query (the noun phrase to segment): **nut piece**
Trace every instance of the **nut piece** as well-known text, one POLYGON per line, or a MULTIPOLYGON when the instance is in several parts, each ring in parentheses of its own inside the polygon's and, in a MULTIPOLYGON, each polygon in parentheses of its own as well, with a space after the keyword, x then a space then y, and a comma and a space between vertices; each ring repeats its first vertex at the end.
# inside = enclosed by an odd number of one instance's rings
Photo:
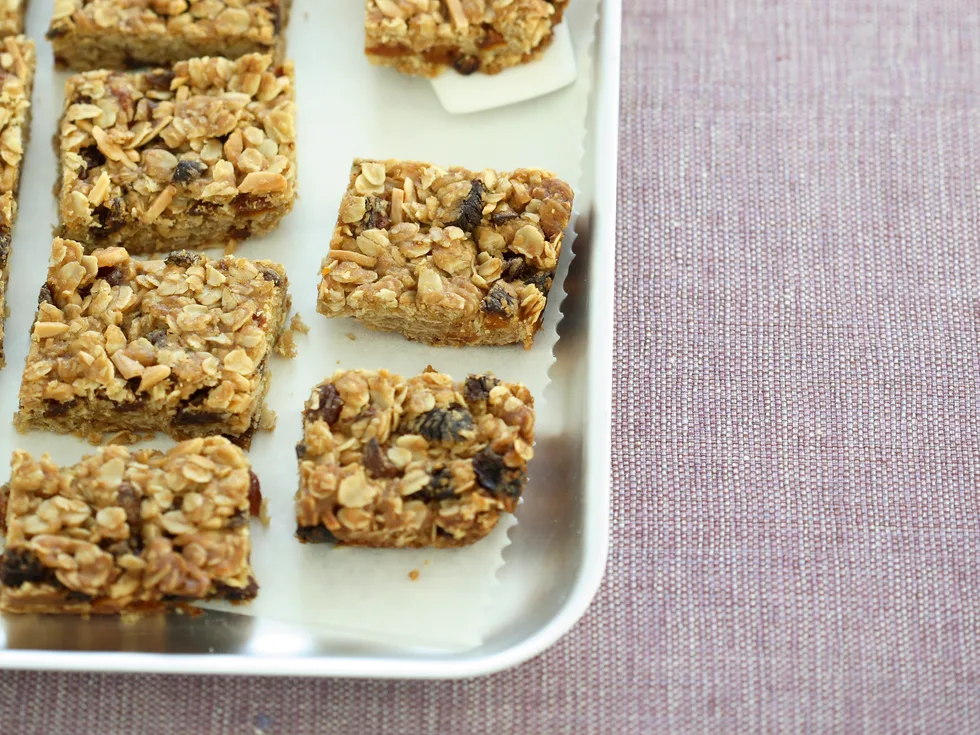
POLYGON ((457 384, 449 376, 430 371, 409 379, 383 371, 343 370, 315 388, 304 410, 304 439, 297 447, 301 482, 296 502, 298 537, 305 542, 327 542, 376 547, 452 547, 474 543, 492 530, 502 512, 513 512, 526 481, 526 464, 533 456, 534 402, 524 385, 502 383, 490 374, 473 376, 457 384))

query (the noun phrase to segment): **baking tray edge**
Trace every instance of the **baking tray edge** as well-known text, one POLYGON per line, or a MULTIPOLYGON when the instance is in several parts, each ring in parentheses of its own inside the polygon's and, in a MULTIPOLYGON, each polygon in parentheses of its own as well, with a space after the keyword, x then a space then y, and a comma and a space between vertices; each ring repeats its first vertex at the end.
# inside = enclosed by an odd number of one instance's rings
POLYGON ((591 217, 588 330, 589 334, 584 476, 583 486, 589 489, 584 502, 583 546, 589 553, 559 611, 535 633, 516 644, 486 656, 434 659, 340 656, 313 658, 244 657, 237 655, 196 655, 117 652, 77 652, 22 650, 3 650, 0 659, 0 669, 167 673, 180 674, 218 674, 421 679, 458 679, 487 675, 516 666, 545 651, 571 629, 583 615, 599 589, 608 556, 609 526, 614 300, 616 232, 619 136, 622 0, 602 0, 596 47, 596 84, 591 105, 595 121, 593 158, 594 188, 591 217))

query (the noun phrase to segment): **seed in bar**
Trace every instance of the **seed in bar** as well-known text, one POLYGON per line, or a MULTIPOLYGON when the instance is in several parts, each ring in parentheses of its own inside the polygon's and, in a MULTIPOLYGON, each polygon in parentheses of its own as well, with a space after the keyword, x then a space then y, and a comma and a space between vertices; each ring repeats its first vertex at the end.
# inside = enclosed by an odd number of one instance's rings
POLYGON ((520 343, 529 349, 541 324, 572 209, 573 190, 555 175, 538 169, 521 169, 507 174, 488 170, 478 173, 461 168, 445 169, 422 162, 356 160, 319 284, 318 311, 329 317, 353 316, 371 329, 401 332, 406 338, 434 345, 502 345, 520 343))
POLYGON ((68 79, 59 142, 61 161, 60 206, 61 236, 81 242, 89 249, 121 245, 135 255, 219 246, 273 231, 293 206, 296 193, 296 136, 293 64, 276 65, 270 56, 251 54, 234 61, 222 58, 193 59, 176 64, 173 69, 124 74, 102 70, 75 75, 68 79))
POLYGON ((206 2, 175 0, 56 0, 47 35, 53 46, 56 66, 81 71, 109 68, 120 69, 144 66, 165 66, 194 57, 213 56, 236 58, 249 53, 282 54, 285 44, 284 32, 288 21, 290 0, 210 0, 206 2))
POLYGON ((269 358, 284 329, 289 306, 288 281, 281 264, 230 257, 212 260, 201 254, 181 250, 162 260, 138 261, 121 248, 101 249, 86 255, 77 242, 55 239, 47 281, 41 292, 14 423, 20 431, 47 430, 86 436, 94 432, 163 432, 178 440, 220 434, 247 448, 261 421, 263 401, 271 378, 269 358))
POLYGON ((303 412, 304 440, 296 446, 301 480, 297 497, 297 537, 304 542, 329 542, 368 547, 457 547, 471 544, 486 536, 495 526, 501 513, 513 513, 526 483, 527 461, 533 457, 534 419, 533 399, 524 385, 501 382, 491 374, 471 375, 462 384, 431 369, 409 380, 385 371, 343 370, 315 388, 303 412))
POLYGON ((10 613, 54 613, 99 614, 163 612, 184 603, 205 600, 248 601, 259 591, 250 566, 249 493, 258 484, 245 453, 221 437, 184 441, 165 453, 148 449, 131 452, 123 446, 109 446, 69 467, 57 467, 46 454, 38 460, 23 450, 13 452, 11 479, 0 491, 0 508, 7 507, 0 524, 6 538, 6 548, 0 559, 0 610, 10 613))
POLYGON ((366 0, 366 55, 373 64, 392 67, 403 73, 432 78, 451 68, 464 76, 478 72, 492 74, 536 59, 552 44, 555 26, 561 23, 568 0, 513 0, 509 2, 471 2, 467 0, 446 0, 442 2, 419 2, 415 0, 366 0))
MULTIPOLYGON (((30 131, 31 95, 36 64, 35 46, 32 41, 22 36, 8 36, 0 40, 0 367, 5 366, 4 339, 4 316, 6 312, 6 290, 9 273, 9 260, 12 237, 12 230, 17 214, 17 202, 23 158, 30 131)), ((0 28, 4 27, 5 16, 0 10, 0 28)))

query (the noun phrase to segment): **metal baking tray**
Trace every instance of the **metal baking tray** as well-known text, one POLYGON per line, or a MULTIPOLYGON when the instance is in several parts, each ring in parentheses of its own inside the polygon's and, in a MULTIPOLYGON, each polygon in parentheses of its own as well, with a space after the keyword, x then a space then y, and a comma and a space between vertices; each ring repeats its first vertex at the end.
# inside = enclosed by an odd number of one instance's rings
MULTIPOLYGON (((608 544, 613 314, 620 76, 621 0, 601 0, 586 126, 585 153, 575 206, 579 213, 572 253, 563 257, 566 293, 551 379, 549 404, 561 407, 557 421, 537 443, 531 484, 526 492, 493 595, 490 632, 480 647, 460 653, 396 648, 323 638, 316 630, 209 610, 198 616, 155 617, 127 623, 113 618, 84 620, 55 616, 0 616, 0 668, 410 678, 461 678, 487 674, 519 664, 548 648, 581 617, 598 589, 606 563, 608 544)), ((28 29, 36 40, 42 37, 47 7, 35 2, 28 29)), ((50 62, 50 56, 39 39, 39 64, 50 62)), ((32 207, 22 205, 21 228, 32 207)), ((35 89, 36 96, 51 93, 50 89, 35 89)), ((312 172, 300 172, 306 184, 312 172)), ((16 362, 5 370, 19 371, 16 362)), ((294 15, 293 24, 305 21, 294 15)))

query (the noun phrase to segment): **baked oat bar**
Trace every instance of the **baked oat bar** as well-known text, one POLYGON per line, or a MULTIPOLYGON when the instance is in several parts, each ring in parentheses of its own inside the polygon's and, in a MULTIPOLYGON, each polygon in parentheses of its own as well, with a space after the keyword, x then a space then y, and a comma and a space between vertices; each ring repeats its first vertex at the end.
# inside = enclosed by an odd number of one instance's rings
POLYGON ((289 306, 288 281, 281 264, 230 257, 215 260, 187 251, 172 252, 165 260, 138 261, 121 248, 101 249, 87 255, 77 242, 55 239, 47 282, 42 288, 21 386, 15 425, 21 431, 36 429, 83 435, 104 432, 164 432, 177 439, 220 434, 247 448, 259 424, 270 377, 269 356, 283 331, 289 306))
POLYGON ((552 43, 554 27, 560 23, 569 0, 366 0, 366 54, 373 64, 393 67, 403 73, 433 78, 449 68, 465 75, 480 72, 490 74, 533 60, 542 54, 552 43))
POLYGON ((318 311, 328 317, 353 316, 372 329, 400 332, 410 339, 436 345, 498 345, 522 343, 529 348, 541 323, 571 212, 573 193, 568 185, 548 172, 528 168, 505 174, 489 170, 477 173, 460 168, 445 169, 421 162, 357 160, 354 164, 318 290, 318 311))
POLYGON ((525 386, 501 382, 492 375, 470 375, 462 384, 431 369, 409 380, 387 371, 343 370, 315 388, 304 409, 304 439, 297 447, 300 481, 297 497, 297 536, 303 542, 334 542, 347 545, 379 547, 455 547, 468 545, 489 534, 502 512, 513 512, 526 483, 527 461, 533 457, 534 419, 533 399, 525 386))
POLYGON ((0 491, 0 500, 6 499, 5 527, 6 549, 0 560, 0 610, 12 613, 54 613, 99 614, 161 612, 185 602, 214 599, 239 602, 253 599, 259 591, 250 566, 250 490, 259 485, 243 452, 221 437, 185 441, 165 453, 148 449, 132 452, 121 446, 108 447, 70 467, 57 467, 46 454, 38 461, 22 449, 13 452, 11 480, 0 491))
MULTIPOLYGON (((30 131, 31 94, 36 63, 35 48, 33 42, 22 36, 8 36, 0 40, 0 367, 5 366, 4 339, 4 317, 7 309, 6 298, 12 230, 17 215, 17 198, 21 176, 22 162, 30 131)), ((0 14, 0 27, 4 18, 0 14)))
POLYGON ((0 37, 22 34, 24 31, 24 25, 27 2, 27 0, 0 0, 0 37))
POLYGON ((285 44, 284 32, 292 0, 129 0, 56 0, 47 36, 52 43, 57 67, 82 71, 109 68, 129 68, 143 66, 168 66, 178 61, 205 56, 235 58, 250 53, 266 53, 281 57, 285 44))
POLYGON ((174 69, 135 73, 96 71, 73 76, 68 80, 59 142, 62 170, 60 189, 61 236, 81 242, 89 249, 120 245, 137 254, 220 245, 273 231, 295 202, 296 175, 294 77, 291 63, 277 67, 269 56, 252 54, 233 61, 221 58, 194 59, 176 64, 174 69))

